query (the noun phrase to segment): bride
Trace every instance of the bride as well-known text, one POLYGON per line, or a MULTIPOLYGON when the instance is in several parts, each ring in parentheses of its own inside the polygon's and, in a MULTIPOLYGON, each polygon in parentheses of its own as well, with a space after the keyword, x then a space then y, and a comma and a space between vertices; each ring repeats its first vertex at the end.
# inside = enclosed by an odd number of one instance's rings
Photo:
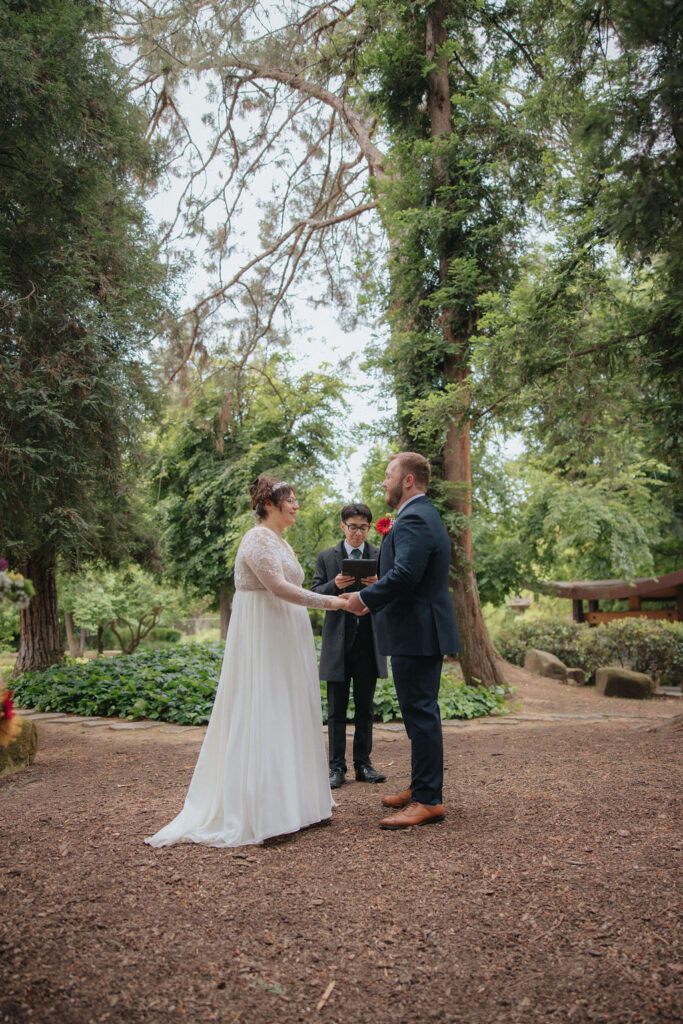
POLYGON ((274 836, 291 833, 331 816, 332 800, 323 738, 320 693, 311 625, 306 608, 341 609, 345 599, 317 594, 301 588, 304 574, 290 545, 282 538, 283 530, 295 522, 298 504, 292 487, 269 476, 261 476, 249 490, 257 524, 241 540, 235 564, 235 593, 220 678, 211 717, 182 811, 172 822, 144 842, 157 848, 185 840, 224 848, 257 843, 274 836))

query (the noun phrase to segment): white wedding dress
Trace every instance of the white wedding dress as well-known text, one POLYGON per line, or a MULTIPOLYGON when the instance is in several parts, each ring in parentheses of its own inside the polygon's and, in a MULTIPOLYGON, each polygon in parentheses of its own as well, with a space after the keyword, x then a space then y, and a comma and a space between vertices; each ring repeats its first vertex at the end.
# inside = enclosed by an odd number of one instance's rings
POLYGON ((270 837, 291 833, 331 816, 332 802, 322 728, 321 702, 315 651, 307 607, 322 608, 325 597, 301 588, 304 574, 291 547, 267 527, 257 526, 247 532, 240 545, 235 564, 235 593, 220 678, 211 717, 182 811, 172 822, 144 842, 158 848, 185 840, 220 847, 233 847, 258 843, 270 837))

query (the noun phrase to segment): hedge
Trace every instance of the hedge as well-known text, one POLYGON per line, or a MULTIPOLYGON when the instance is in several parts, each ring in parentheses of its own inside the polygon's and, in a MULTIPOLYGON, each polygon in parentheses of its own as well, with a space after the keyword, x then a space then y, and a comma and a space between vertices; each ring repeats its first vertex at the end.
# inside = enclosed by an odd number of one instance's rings
MULTIPOLYGON (((137 652, 133 654, 56 666, 39 673, 25 673, 13 682, 15 703, 21 707, 84 715, 146 719, 187 724, 203 724, 208 721, 212 708, 225 645, 221 643, 197 644, 137 652)), ((444 671, 440 704, 443 718, 472 718, 493 713, 506 714, 504 688, 466 687, 448 665, 444 671)), ((379 680, 375 700, 375 718, 386 722, 401 716, 393 687, 389 680, 379 680)), ((321 684, 321 696, 325 721, 327 716, 326 688, 321 684)))
POLYGON ((683 682, 683 623, 631 618, 611 620, 593 628, 584 623, 539 620, 526 622, 522 619, 499 633, 496 645, 499 655, 515 665, 523 665, 527 650, 534 648, 554 653, 567 667, 581 667, 591 677, 599 667, 617 664, 630 666, 634 670, 647 673, 664 685, 677 685, 683 682))

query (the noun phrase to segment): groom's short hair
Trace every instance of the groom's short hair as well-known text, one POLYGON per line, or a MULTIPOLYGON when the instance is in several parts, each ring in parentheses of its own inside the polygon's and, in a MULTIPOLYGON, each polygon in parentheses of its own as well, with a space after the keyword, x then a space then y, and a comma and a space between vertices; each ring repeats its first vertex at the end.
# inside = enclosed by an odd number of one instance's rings
POLYGON ((341 513, 341 520, 345 523, 353 516, 361 516, 367 519, 368 523, 372 524, 372 513, 369 507, 362 503, 349 503, 342 508, 341 513))
POLYGON ((415 483, 418 488, 422 488, 426 491, 429 485, 431 474, 431 467, 429 459, 416 452, 405 451, 395 454, 390 461, 398 460, 403 475, 412 474, 414 477, 415 483))

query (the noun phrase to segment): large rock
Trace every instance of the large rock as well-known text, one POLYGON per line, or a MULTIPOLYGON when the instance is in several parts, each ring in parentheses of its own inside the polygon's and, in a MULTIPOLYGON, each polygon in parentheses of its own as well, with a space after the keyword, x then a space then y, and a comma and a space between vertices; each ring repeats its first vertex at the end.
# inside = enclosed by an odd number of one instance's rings
POLYGON ((31 721, 22 718, 21 723, 21 731, 11 743, 5 746, 0 746, 0 777, 27 766, 33 763, 37 748, 37 732, 35 724, 31 721))
POLYGON ((586 681, 586 674, 583 669, 579 668, 567 667, 567 683, 579 686, 584 686, 586 681))
POLYGON ((567 678, 567 668, 556 656, 549 652, 535 649, 531 649, 526 653, 524 664, 525 669, 536 674, 565 682, 567 678))
POLYGON ((619 666, 608 666, 596 670, 596 690, 604 696, 637 699, 646 699, 653 696, 656 688, 654 682, 648 675, 630 670, 619 666))

